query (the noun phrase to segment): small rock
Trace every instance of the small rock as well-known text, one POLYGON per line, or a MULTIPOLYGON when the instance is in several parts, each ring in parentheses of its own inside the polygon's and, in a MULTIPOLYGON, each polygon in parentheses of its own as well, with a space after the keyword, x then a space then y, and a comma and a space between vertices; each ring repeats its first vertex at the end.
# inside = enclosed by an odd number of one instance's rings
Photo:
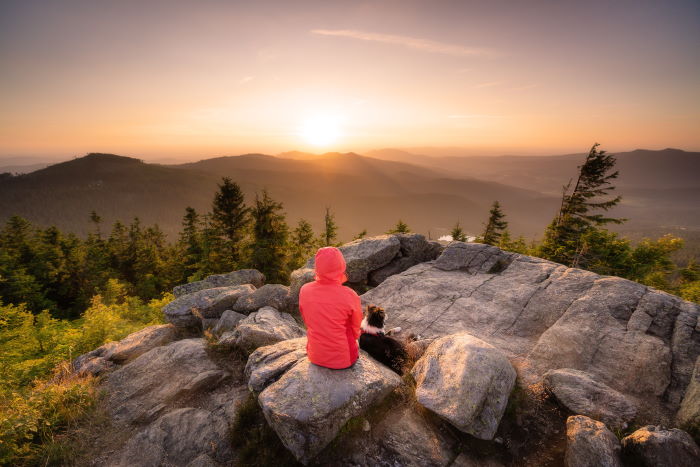
POLYGON ((504 354, 499 350, 489 344, 466 333, 459 333, 437 339, 431 344, 413 368, 412 373, 416 381, 416 398, 420 404, 448 421, 460 430, 481 439, 491 440, 495 434, 506 407, 508 399, 516 379, 516 372, 504 354))
POLYGON ((602 423, 582 415, 578 415, 567 418, 567 447, 565 457, 565 463, 567 467, 618 467, 622 465, 620 459, 620 443, 614 434, 602 423))
POLYGON ((176 298, 202 290, 213 288, 225 287, 239 285, 250 284, 257 288, 262 287, 265 279, 262 273, 254 269, 243 269, 224 274, 211 275, 200 281, 193 282, 176 286, 173 290, 173 293, 176 298))
POLYGON ((247 352, 251 352, 259 347, 274 344, 278 342, 304 336, 305 332, 288 313, 282 313, 270 306, 266 306, 255 312, 239 322, 238 326, 232 331, 224 333, 219 340, 219 344, 229 347, 235 346, 247 352))
POLYGON ((246 315, 236 312, 232 310, 225 310, 212 331, 215 335, 219 336, 228 331, 232 331, 242 320, 246 318, 246 315))
POLYGON ((364 432, 368 432, 371 430, 371 426, 369 421, 366 419, 364 419, 363 422, 363 426, 362 428, 364 432))
POLYGON ((689 434, 677 428, 667 429, 658 426, 649 425, 639 429, 622 440, 622 455, 626 464, 647 467, 697 467, 700 463, 700 449, 689 434))
POLYGON ((442 252, 435 262, 435 267, 445 271, 460 270, 465 270, 472 273, 487 273, 492 272, 496 268, 502 271, 509 263, 514 254, 505 252, 494 246, 478 243, 469 243, 454 241, 449 244, 442 252), (498 267, 499 263, 502 267, 498 267))
POLYGON ((289 287, 279 284, 268 284, 239 299, 231 309, 247 315, 260 309, 268 306, 283 311, 287 311, 289 303, 289 287))
POLYGON ((573 413, 584 415, 603 422, 612 429, 622 429, 626 427, 628 422, 633 419, 637 411, 637 406, 622 394, 606 385, 594 380, 590 374, 581 371, 570 369, 549 370, 543 377, 544 388, 550 393, 561 403, 573 413))
POLYGON ((86 375, 99 376, 104 374, 116 368, 116 364, 102 357, 93 357, 81 360, 77 367, 74 363, 74 370, 77 374, 82 376, 86 375))
POLYGON ((122 364, 126 363, 154 348, 168 344, 175 340, 176 336, 176 328, 171 325, 165 324, 149 326, 126 337, 107 349, 102 356, 106 359, 122 364))

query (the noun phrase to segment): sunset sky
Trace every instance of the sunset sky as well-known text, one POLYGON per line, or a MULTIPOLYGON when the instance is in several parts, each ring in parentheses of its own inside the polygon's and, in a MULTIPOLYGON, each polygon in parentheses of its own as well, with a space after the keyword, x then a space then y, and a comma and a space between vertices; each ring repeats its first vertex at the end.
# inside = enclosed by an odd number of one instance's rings
POLYGON ((541 154, 585 151, 596 140, 610 151, 673 147, 700 151, 700 1, 643 1, 272 1, 65 1, 3 0, 0 5, 0 156, 67 156, 102 151, 144 157, 201 157, 249 152, 277 153, 290 150, 359 152, 387 147, 459 147, 471 152, 541 154))

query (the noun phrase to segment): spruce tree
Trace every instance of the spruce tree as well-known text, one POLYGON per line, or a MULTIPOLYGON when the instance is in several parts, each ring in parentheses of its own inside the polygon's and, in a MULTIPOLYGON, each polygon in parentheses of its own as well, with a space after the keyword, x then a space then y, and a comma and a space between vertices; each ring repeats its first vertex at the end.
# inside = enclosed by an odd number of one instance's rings
POLYGON ((353 239, 354 240, 362 239, 366 237, 368 233, 366 229, 364 229, 356 235, 353 239))
POLYGON ((450 234, 452 238, 453 241, 457 241, 466 242, 467 240, 467 236, 460 225, 459 220, 452 229, 450 234))
POLYGON ((329 207, 326 207, 326 212, 324 218, 324 229, 320 236, 320 242, 322 246, 332 246, 336 243, 337 239, 337 231, 338 227, 335 221, 335 215, 331 212, 329 207))
POLYGON ((183 278, 185 282, 192 276, 196 274, 202 264, 203 258, 202 234, 200 230, 200 222, 199 215, 193 207, 187 207, 182 222, 182 230, 180 233, 179 244, 181 251, 182 258, 183 278))
POLYGON ((625 219, 607 217, 597 210, 607 211, 617 205, 621 199, 619 195, 611 199, 601 199, 609 194, 615 188, 611 182, 619 176, 619 171, 612 172, 616 162, 615 157, 597 149, 600 144, 596 143, 592 147, 584 163, 580 166, 577 180, 570 193, 571 182, 563 187, 562 198, 558 214, 546 229, 545 236, 539 252, 542 257, 568 265, 586 267, 586 258, 590 251, 591 246, 584 241, 587 234, 608 223, 622 223, 625 219))
POLYGON ((497 245, 503 232, 507 229, 508 223, 504 220, 505 215, 501 210, 500 203, 495 200, 489 213, 489 218, 482 237, 482 242, 491 245, 497 245))
POLYGON ((244 196, 240 186, 228 177, 224 177, 218 186, 218 190, 214 197, 212 213, 212 223, 222 241, 220 255, 215 261, 217 272, 226 272, 239 268, 241 261, 241 253, 242 243, 246 232, 246 228, 249 223, 250 209, 244 205, 244 196))
POLYGON ((411 231, 407 224, 400 219, 399 219, 394 227, 386 232, 388 234, 399 234, 410 233, 411 231))
POLYGON ((288 229, 282 209, 283 205, 270 197, 266 190, 262 190, 262 198, 256 194, 255 204, 252 209, 253 227, 253 235, 250 258, 251 266, 264 274, 268 283, 288 283, 288 278, 286 266, 286 256, 288 233, 288 229))
POLYGON ((317 244, 311 224, 304 219, 300 219, 296 227, 292 232, 289 243, 290 253, 288 261, 288 269, 293 270, 302 266, 308 258, 312 256, 317 244))

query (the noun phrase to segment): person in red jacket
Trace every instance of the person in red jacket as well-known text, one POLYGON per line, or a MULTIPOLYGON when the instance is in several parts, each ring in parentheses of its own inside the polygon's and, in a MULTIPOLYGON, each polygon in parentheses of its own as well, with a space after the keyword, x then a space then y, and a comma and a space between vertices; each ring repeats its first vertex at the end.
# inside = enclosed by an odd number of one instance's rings
POLYGON ((356 292, 342 284, 347 281, 345 261, 341 252, 336 247, 323 247, 318 250, 315 256, 315 281, 302 285, 299 295, 299 309, 307 328, 307 354, 310 361, 317 365, 333 369, 343 369, 351 367, 359 357, 358 339, 361 332, 360 327, 363 316, 360 299, 356 292))

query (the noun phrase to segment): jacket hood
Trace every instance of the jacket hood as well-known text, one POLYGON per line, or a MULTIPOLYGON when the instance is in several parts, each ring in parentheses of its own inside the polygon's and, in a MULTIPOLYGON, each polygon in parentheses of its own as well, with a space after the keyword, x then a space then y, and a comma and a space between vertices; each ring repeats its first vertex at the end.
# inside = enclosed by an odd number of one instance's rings
POLYGON ((323 247, 318 250, 315 256, 315 279, 318 281, 342 283, 347 282, 347 277, 345 273, 346 267, 345 259, 339 249, 334 247, 323 247))

